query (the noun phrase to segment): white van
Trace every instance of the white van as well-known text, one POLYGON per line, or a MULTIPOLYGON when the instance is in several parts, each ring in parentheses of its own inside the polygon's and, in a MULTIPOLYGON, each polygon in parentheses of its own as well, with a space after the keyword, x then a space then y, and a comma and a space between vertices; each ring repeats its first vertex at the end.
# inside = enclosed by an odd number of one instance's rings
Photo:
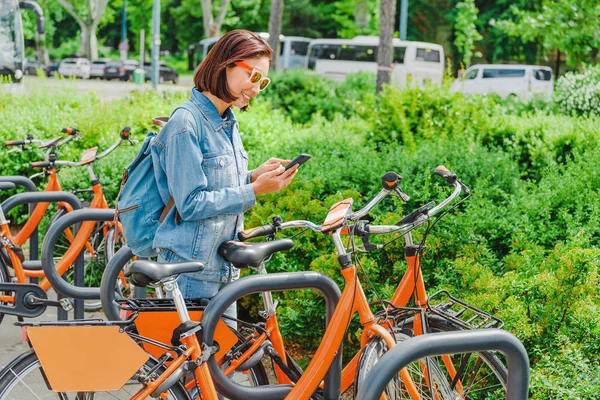
MULTIPOLYGON (((336 80, 344 80, 347 74, 361 71, 377 73, 377 53, 379 42, 379 36, 358 36, 352 39, 316 39, 311 42, 308 50, 307 63, 307 68, 313 69, 319 74, 324 75, 336 80)), ((444 51, 442 46, 438 44, 423 42, 404 41, 394 38, 393 43, 394 50, 393 57, 392 82, 399 85, 404 85, 408 82, 412 81, 422 85, 427 82, 441 84, 444 72, 444 51)))
POLYGON ((523 99, 527 99, 537 94, 551 97, 554 90, 554 79, 551 67, 537 65, 477 64, 468 68, 462 76, 454 81, 451 86, 451 91, 460 91, 464 93, 484 94, 491 93, 496 93, 503 97, 516 96, 523 99))

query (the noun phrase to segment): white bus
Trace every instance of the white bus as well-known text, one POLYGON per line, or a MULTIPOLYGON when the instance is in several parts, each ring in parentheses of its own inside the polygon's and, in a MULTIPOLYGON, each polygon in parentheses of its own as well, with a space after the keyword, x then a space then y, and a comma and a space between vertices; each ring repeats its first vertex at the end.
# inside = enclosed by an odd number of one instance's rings
MULTIPOLYGON (((280 35, 281 46, 280 47, 280 61, 279 70, 285 71, 294 68, 304 68, 309 45, 312 39, 305 37, 280 35)), ((188 70, 194 70, 206 56, 210 50, 218 40, 218 37, 204 39, 192 45, 188 46, 188 70)), ((269 38, 269 33, 260 32, 259 35, 267 41, 269 38)))
MULTIPOLYGON (((314 70, 319 74, 324 75, 336 80, 344 80, 347 74, 361 71, 377 73, 377 52, 380 38, 376 36, 358 36, 352 39, 316 39, 311 42, 309 47, 306 67, 314 70)), ((442 45, 424 42, 404 41, 394 38, 393 43, 394 50, 393 57, 392 82, 399 85, 404 85, 408 82, 416 82, 422 85, 427 82, 441 84, 444 72, 444 51, 442 45)))

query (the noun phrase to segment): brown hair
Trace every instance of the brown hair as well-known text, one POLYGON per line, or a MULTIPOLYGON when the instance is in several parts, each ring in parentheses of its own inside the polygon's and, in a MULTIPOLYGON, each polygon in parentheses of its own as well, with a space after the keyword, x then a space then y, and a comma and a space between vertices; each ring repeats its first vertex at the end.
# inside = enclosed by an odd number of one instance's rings
POLYGON ((272 55, 272 50, 266 41, 258 35, 247 30, 234 30, 227 33, 219 39, 195 71, 193 80, 196 88, 201 91, 207 91, 224 101, 228 103, 238 100, 230 92, 227 85, 226 69, 236 66, 232 63, 255 58, 268 57, 270 62, 272 55))

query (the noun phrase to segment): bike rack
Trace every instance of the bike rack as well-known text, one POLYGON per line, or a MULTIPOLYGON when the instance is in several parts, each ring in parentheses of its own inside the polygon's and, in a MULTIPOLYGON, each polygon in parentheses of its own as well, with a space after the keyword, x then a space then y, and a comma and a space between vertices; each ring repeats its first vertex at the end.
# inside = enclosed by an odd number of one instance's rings
MULTIPOLYGON (((311 288, 318 290, 324 295, 326 302, 328 324, 341 296, 340 289, 331 278, 316 272, 295 272, 293 273, 275 273, 271 274, 245 277, 229 284, 221 290, 212 298, 204 312, 201 320, 203 341, 208 346, 212 346, 217 323, 227 308, 236 300, 247 295, 267 291, 276 291, 311 288)), ((210 371, 216 388, 220 393, 229 398, 251 400, 284 399, 291 389, 292 385, 274 385, 255 387, 242 386, 229 379, 219 368, 213 354, 208 361, 210 371)), ((342 351, 341 346, 338 353, 325 377, 324 384, 324 400, 340 399, 340 393, 342 362, 342 351)))
MULTIPOLYGON (((123 270, 123 266, 127 264, 131 260, 134 255, 130 248, 125 245, 118 250, 111 259, 106 266, 103 275, 100 290, 103 310, 108 321, 119 321, 123 319, 120 315, 120 309, 114 302, 108 303, 107 299, 111 298, 115 289, 114 284, 119 275, 119 272, 123 270)), ((146 287, 134 287, 134 298, 145 298, 146 287)))
MULTIPOLYGON (((13 183, 18 186, 25 188, 29 192, 37 192, 37 188, 34 182, 30 179, 26 177, 20 176, 0 176, 0 182, 8 182, 13 183)), ((37 227, 32 233, 29 239, 30 243, 30 260, 38 260, 39 254, 39 233, 37 227)), ((29 204, 28 208, 30 216, 32 212, 37 204, 29 204)))
POLYGON ((42 246, 42 266, 46 277, 57 291, 64 295, 75 299, 75 319, 84 319, 83 306, 83 299, 100 299, 100 288, 84 288, 83 254, 83 250, 78 256, 75 262, 75 273, 74 277, 75 285, 71 285, 60 276, 55 268, 53 253, 57 240, 64 230, 70 226, 85 221, 114 221, 115 209, 82 209, 67 213, 57 220, 48 230, 44 238, 42 246), (81 306, 77 309, 78 304, 81 306))
MULTIPOLYGON (((34 205, 40 202, 65 202, 71 205, 75 211, 82 208, 81 200, 71 193, 58 191, 56 192, 33 192, 19 193, 12 196, 3 202, 1 206, 5 214, 17 206, 24 204, 34 205)), ((83 277, 83 253, 76 260, 74 264, 76 284, 84 286, 83 277), (76 280, 80 274, 82 280, 76 280)), ((84 318, 83 302, 76 301, 74 306, 75 310, 74 312, 75 318, 84 318)), ((58 320, 66 320, 68 317, 67 311, 59 307, 58 312, 58 320)), ((15 178, 23 178, 19 181, 25 185, 29 185, 26 178, 20 177, 15 178)), ((58 289, 57 294, 59 298, 65 297, 58 289)), ((36 243, 35 248, 35 260, 37 260, 37 249, 38 245, 36 243)), ((33 251, 34 243, 30 241, 31 250, 33 251)), ((14 177, 0 177, 5 179, 14 177)), ((28 189, 32 186, 26 186, 28 189)), ((42 270, 43 268, 43 259, 42 261, 42 270)), ((54 268, 54 263, 51 267, 54 268)))
POLYGON ((529 382, 529 360, 523 344, 513 335, 509 332, 497 329, 483 329, 479 330, 434 333, 410 338, 386 352, 374 366, 367 376, 368 385, 362 385, 357 396, 358 400, 367 400, 378 399, 393 376, 410 363, 423 358, 440 355, 494 350, 499 351, 506 356, 508 365, 507 400, 526 400, 528 396, 529 382))

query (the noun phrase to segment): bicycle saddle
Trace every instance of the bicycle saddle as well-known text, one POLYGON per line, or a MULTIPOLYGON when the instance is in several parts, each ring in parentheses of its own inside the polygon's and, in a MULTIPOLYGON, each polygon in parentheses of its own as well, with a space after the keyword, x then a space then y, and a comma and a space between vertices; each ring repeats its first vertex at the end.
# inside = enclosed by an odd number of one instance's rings
POLYGON ((128 270, 125 274, 135 286, 145 287, 151 284, 154 284, 166 278, 177 274, 198 272, 204 269, 204 264, 200 262, 188 262, 164 264, 148 260, 136 260, 129 266, 128 270))
POLYGON ((15 188, 15 184, 10 182, 0 182, 0 191, 5 190, 7 190, 15 188))
POLYGON ((294 246, 294 242, 290 239, 282 239, 273 241, 257 243, 251 243, 235 241, 227 241, 220 245, 218 249, 218 254, 226 260, 230 262, 235 266, 239 268, 253 267, 257 269, 267 257, 276 252, 290 249, 294 246))

